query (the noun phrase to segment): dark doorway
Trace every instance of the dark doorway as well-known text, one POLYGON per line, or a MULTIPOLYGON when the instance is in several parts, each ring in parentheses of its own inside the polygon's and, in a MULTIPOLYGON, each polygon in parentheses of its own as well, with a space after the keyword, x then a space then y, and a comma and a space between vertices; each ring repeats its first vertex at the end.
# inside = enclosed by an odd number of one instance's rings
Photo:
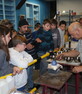
POLYGON ((56 14, 57 9, 56 8, 56 0, 52 1, 50 3, 50 18, 54 18, 54 17, 56 14))

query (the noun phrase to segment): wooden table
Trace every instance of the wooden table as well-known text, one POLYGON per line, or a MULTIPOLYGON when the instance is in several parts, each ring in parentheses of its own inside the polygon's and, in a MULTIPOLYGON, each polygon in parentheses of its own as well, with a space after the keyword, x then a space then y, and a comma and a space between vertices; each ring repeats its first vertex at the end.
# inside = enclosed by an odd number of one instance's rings
MULTIPOLYGON (((40 85, 44 87, 43 89, 43 93, 41 94, 47 94, 47 88, 51 88, 59 91, 59 89, 60 91, 65 84, 65 94, 67 94, 67 82, 70 77, 71 77, 72 73, 70 72, 61 71, 57 73, 49 73, 47 72, 42 75, 39 77, 37 77, 39 78, 35 80, 34 83, 40 85)), ((49 93, 52 94, 52 92, 49 93)))
MULTIPOLYGON (((81 64, 80 62, 76 63, 74 61, 70 62, 66 62, 65 60, 60 60, 62 61, 57 61, 58 63, 64 66, 69 66, 72 71, 72 69, 73 67, 78 66, 81 64)), ((75 94, 79 94, 79 82, 80 84, 79 77, 79 73, 75 73, 75 94)), ((47 62, 52 62, 52 60, 50 59, 48 59, 47 62)))

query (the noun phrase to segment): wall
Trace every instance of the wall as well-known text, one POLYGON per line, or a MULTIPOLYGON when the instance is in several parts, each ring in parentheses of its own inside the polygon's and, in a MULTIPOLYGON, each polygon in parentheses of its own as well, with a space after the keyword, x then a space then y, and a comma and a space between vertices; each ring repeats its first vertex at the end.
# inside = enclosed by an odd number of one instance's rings
MULTIPOLYGON (((28 2, 38 4, 40 5, 40 23, 42 23, 45 18, 49 18, 50 16, 50 3, 43 0, 27 0, 28 2)), ((16 14, 17 22, 18 24, 19 16, 19 15, 23 14, 27 14, 25 12, 25 4, 21 7, 21 11, 20 9, 16 11, 16 14)), ((20 1, 21 0, 16 0, 16 6, 20 1)))
POLYGON ((82 0, 57 0, 57 11, 58 9, 61 13, 64 9, 65 11, 74 10, 74 12, 76 12, 78 14, 82 13, 82 0))
POLYGON ((50 16, 50 3, 48 2, 43 1, 45 0, 26 0, 29 2, 35 3, 40 5, 40 20, 41 24, 42 22, 45 18, 49 18, 50 16))

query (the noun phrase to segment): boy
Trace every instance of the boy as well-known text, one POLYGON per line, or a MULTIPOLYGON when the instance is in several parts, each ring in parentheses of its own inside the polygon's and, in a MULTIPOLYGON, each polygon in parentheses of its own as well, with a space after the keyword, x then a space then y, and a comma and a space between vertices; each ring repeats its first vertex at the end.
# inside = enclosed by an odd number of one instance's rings
MULTIPOLYGON (((32 62, 33 60, 32 56, 30 55, 26 52, 24 50, 26 47, 26 42, 27 42, 26 38, 25 38, 22 36, 16 36, 12 39, 13 47, 11 48, 9 48, 10 56, 10 64, 12 64, 18 67, 23 68, 27 68, 28 67, 28 63, 32 62)), ((14 75, 15 79, 15 84, 17 89, 21 91, 24 90, 25 86, 27 82, 27 73, 26 69, 23 69, 21 73, 16 75, 15 77, 14 75)))
POLYGON ((51 22, 51 30, 52 36, 54 43, 54 49, 59 48, 60 48, 61 38, 60 40, 60 35, 59 31, 57 27, 57 20, 56 19, 52 19, 51 22))
POLYGON ((60 21, 58 30, 59 30, 60 35, 61 39, 61 45, 60 46, 61 48, 64 47, 64 42, 65 44, 64 36, 66 27, 66 23, 63 19, 62 21, 60 21))
MULTIPOLYGON (((36 34, 36 38, 38 38, 42 41, 37 48, 37 52, 38 56, 41 56, 47 52, 48 52, 54 49, 54 46, 51 32, 50 31, 50 20, 49 19, 45 19, 43 22, 42 28, 39 29, 36 34)), ((48 58, 45 58, 41 60, 40 65, 40 73, 41 75, 48 70, 47 69, 48 64, 46 63, 46 59, 48 58)))

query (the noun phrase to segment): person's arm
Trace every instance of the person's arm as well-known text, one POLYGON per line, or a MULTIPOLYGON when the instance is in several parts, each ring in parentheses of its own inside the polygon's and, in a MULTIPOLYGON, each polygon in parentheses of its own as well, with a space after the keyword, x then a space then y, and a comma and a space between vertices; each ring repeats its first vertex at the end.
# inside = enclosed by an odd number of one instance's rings
POLYGON ((76 66, 78 67, 74 67, 72 71, 75 73, 77 73, 82 72, 82 66, 76 66))
POLYGON ((21 53, 23 52, 19 53, 14 53, 14 54, 10 52, 10 63, 18 67, 25 68, 29 67, 28 66, 28 62, 29 63, 33 61, 33 58, 29 55, 26 53, 21 53), (26 56, 25 57, 25 55, 26 55, 26 56))
POLYGON ((80 53, 76 50, 71 50, 73 51, 65 52, 56 56, 56 59, 60 60, 64 58, 62 57, 75 57, 79 55, 80 53))
POLYGON ((13 73, 14 76, 16 73, 20 73, 21 71, 19 68, 13 65, 8 63, 6 60, 6 53, 2 50, 0 50, 0 76, 3 76, 8 74, 13 73))
POLYGON ((61 40, 60 34, 58 28, 57 31, 58 29, 57 34, 57 38, 58 42, 57 45, 58 47, 56 48, 60 48, 61 40))

